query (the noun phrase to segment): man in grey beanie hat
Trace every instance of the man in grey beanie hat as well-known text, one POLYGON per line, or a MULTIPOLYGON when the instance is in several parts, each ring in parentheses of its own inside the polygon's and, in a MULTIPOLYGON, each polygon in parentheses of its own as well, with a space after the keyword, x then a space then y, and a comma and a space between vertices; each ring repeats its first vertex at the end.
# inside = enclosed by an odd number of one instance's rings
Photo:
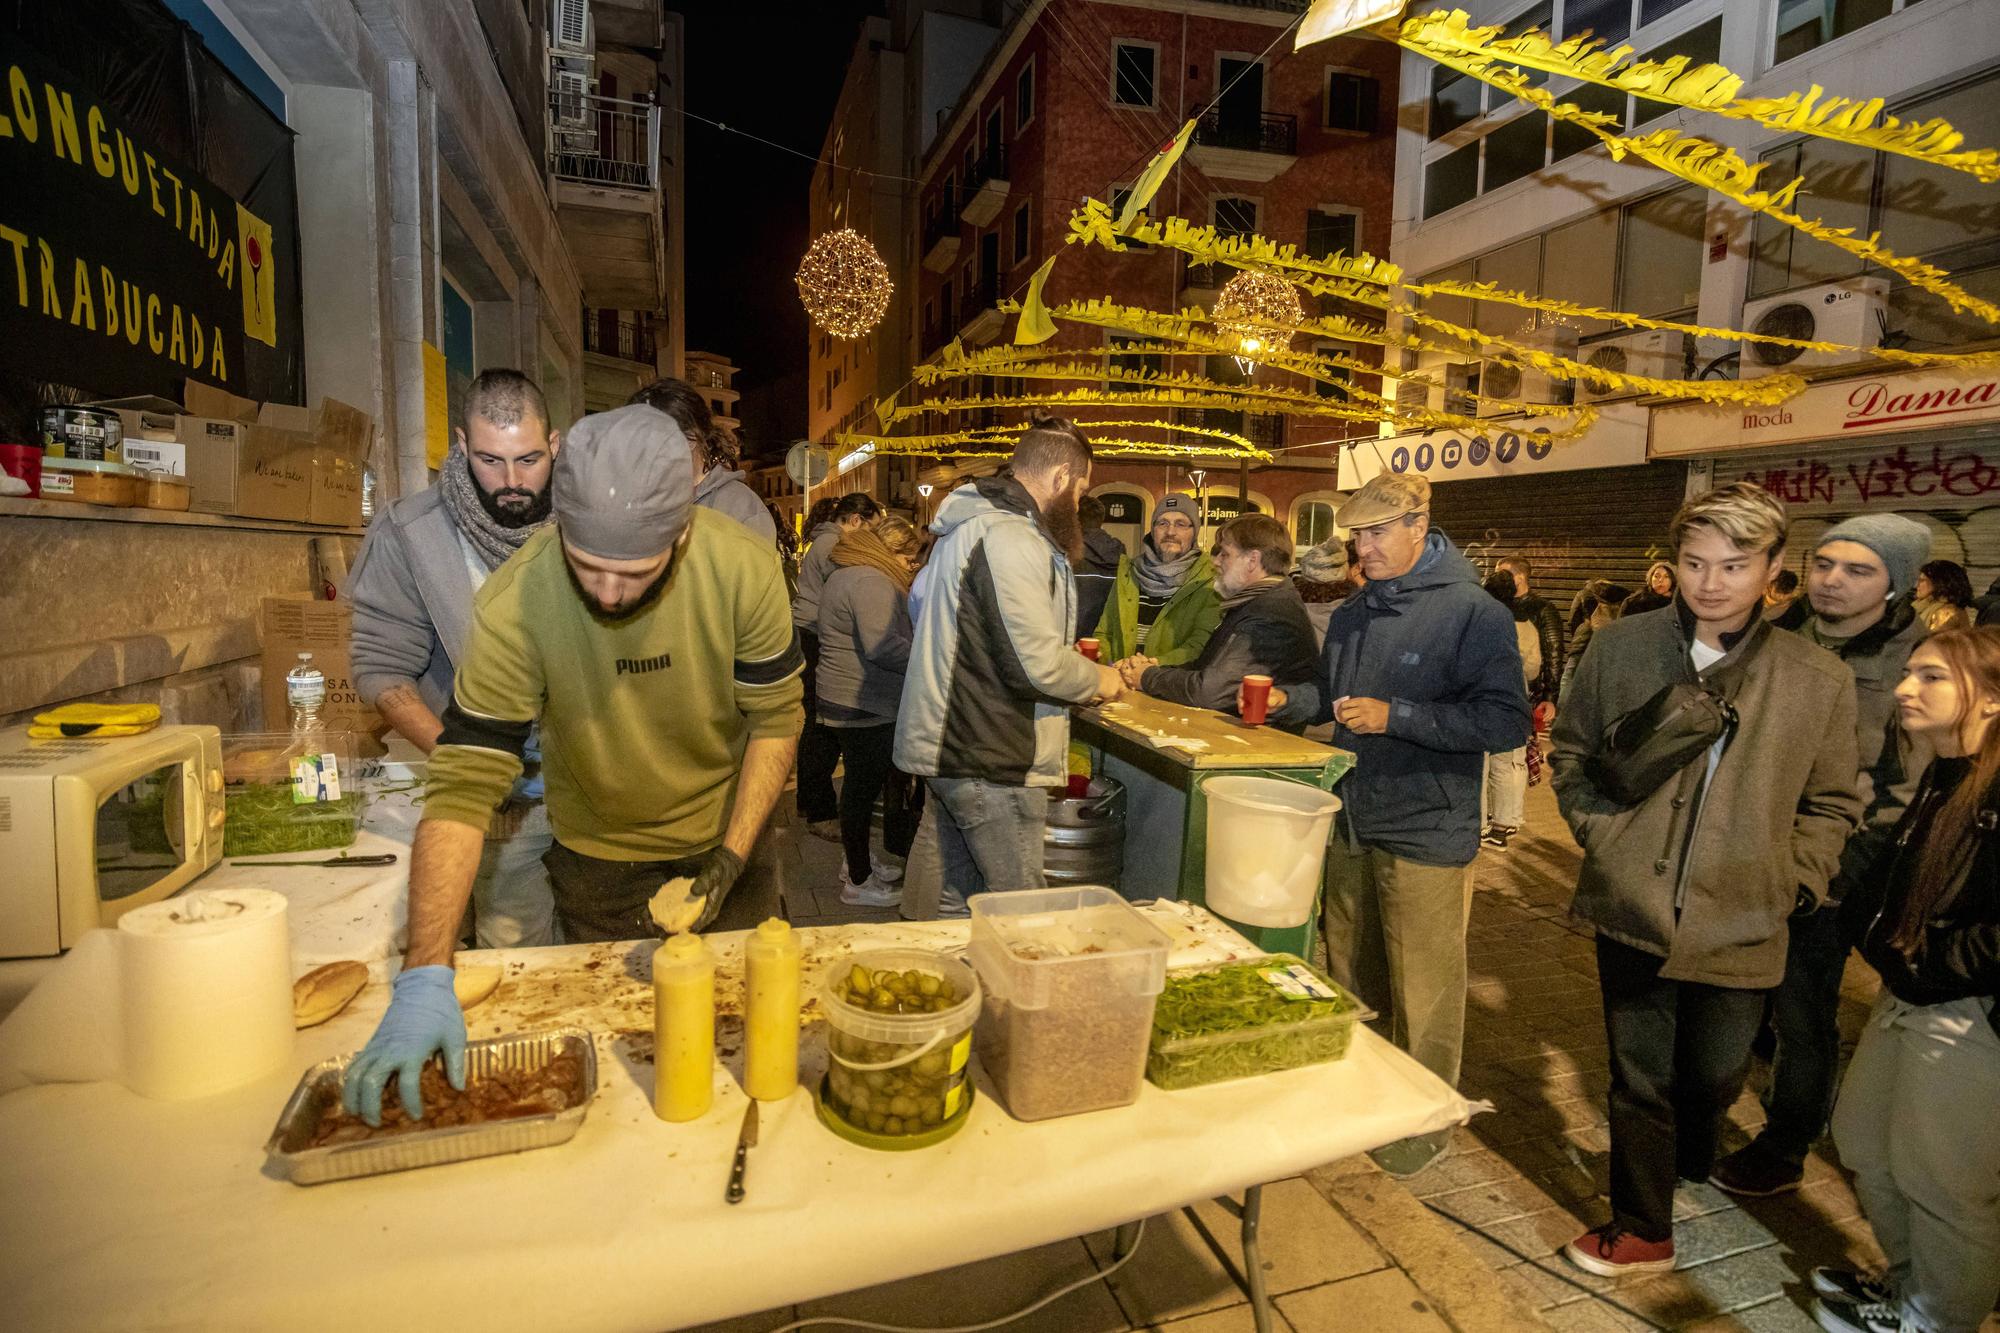
POLYGON ((1149 665, 1183 666, 1197 657, 1220 622, 1222 613, 1211 558, 1199 549, 1201 512, 1194 497, 1178 492, 1166 494, 1155 504, 1148 533, 1135 555, 1122 557, 1094 631, 1104 662, 1126 664, 1143 655, 1149 665))
POLYGON ((451 959, 488 821, 522 769, 522 746, 540 721, 553 845, 544 857, 566 943, 621 940, 661 934, 651 904, 656 894, 673 929, 748 929, 779 910, 775 878, 743 871, 791 770, 802 719, 801 658, 781 569, 771 544, 723 513, 692 505, 693 472, 687 440, 670 416, 642 404, 584 418, 568 431, 552 484, 554 519, 488 578, 475 602, 471 632, 429 768, 424 811, 412 852, 407 952, 389 1009, 344 1081, 345 1104, 376 1124, 385 1081, 395 1072, 407 1112, 419 1117, 419 1068, 440 1049, 452 1084, 463 1088, 466 1029, 453 995, 451 959))
POLYGON ((1826 1128, 1838 1079, 1840 1039, 1836 1022, 1847 949, 1837 925, 1838 905, 1845 892, 1876 866, 1912 796, 1929 755, 1918 754, 1898 724, 1894 692, 1913 649, 1928 635, 1910 597, 1918 569, 1930 556, 1930 532, 1917 521, 1895 514, 1864 514, 1841 521, 1820 537, 1806 570, 1806 595, 1773 620, 1774 626, 1802 634, 1842 658, 1856 680, 1859 791, 1866 806, 1862 822, 1846 845, 1822 906, 1791 920, 1785 977, 1771 996, 1770 1025, 1776 1040, 1769 1083, 1763 1096, 1768 1121, 1753 1143, 1715 1163, 1711 1181, 1731 1193, 1761 1197, 1795 1189, 1802 1179, 1804 1157, 1826 1128))

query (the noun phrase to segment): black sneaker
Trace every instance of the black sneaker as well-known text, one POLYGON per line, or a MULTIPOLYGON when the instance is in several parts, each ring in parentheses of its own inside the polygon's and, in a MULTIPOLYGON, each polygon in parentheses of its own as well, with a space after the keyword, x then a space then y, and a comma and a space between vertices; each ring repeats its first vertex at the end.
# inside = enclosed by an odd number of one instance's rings
POLYGON ((1887 1282, 1854 1270, 1830 1267, 1816 1267, 1808 1276, 1808 1282, 1815 1296, 1832 1298, 1856 1304, 1894 1304, 1895 1294, 1887 1282))
POLYGON ((1812 1314, 1819 1326, 1828 1333, 1903 1333, 1905 1326, 1895 1306, 1883 1303, 1851 1301, 1831 1296, 1821 1296, 1812 1305, 1812 1314))
POLYGON ((1518 827, 1493 824, 1487 826, 1482 833, 1480 841, 1483 845, 1503 849, 1507 847, 1511 837, 1518 833, 1518 827))
POLYGON ((1709 1174, 1710 1183, 1730 1194, 1747 1197, 1768 1197, 1796 1190, 1802 1181, 1803 1168, 1758 1148, 1754 1143, 1717 1161, 1709 1174))

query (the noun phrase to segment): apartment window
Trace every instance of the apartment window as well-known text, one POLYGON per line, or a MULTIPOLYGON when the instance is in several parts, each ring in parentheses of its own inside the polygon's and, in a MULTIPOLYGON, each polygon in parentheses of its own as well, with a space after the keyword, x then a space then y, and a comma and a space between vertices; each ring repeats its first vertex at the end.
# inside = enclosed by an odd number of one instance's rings
POLYGON ((1024 202, 1016 210, 1013 223, 1013 234, 1012 263, 1018 265, 1026 261, 1031 251, 1030 223, 1030 206, 1024 202))
POLYGON ((927 299, 923 306, 923 328, 927 333, 935 327, 935 302, 927 299))
MULTIPOLYGON (((1971 176, 1915 161, 1815 139, 1783 145, 1764 154, 1769 178, 1780 182, 1805 173, 1812 184, 1811 214, 1864 235, 1880 231, 1883 245, 1897 254, 1929 259, 1954 272, 1964 286, 1990 298, 1991 266, 2000 261, 2000 200, 1971 176)), ((1753 262, 1749 293, 1754 298, 1855 275, 1864 270, 1860 260, 1758 217, 1753 230, 1753 262)), ((1989 77, 1889 109, 1907 124, 1946 118, 1973 143, 1991 143, 2000 131, 2000 77, 1989 77)), ((1937 299, 1897 284, 1890 299, 1900 308, 1921 312, 1925 324, 1935 321, 1950 339, 1967 336, 1957 318, 1932 308, 1937 299)))
POLYGON ((1156 105, 1159 47, 1153 43, 1134 41, 1119 41, 1114 44, 1112 100, 1115 104, 1151 108, 1156 105))
MULTIPOLYGON (((1110 192, 1109 204, 1114 222, 1121 215, 1127 200, 1133 191, 1131 186, 1114 186, 1110 192)), ((1143 250, 1151 248, 1148 243, 1127 237, 1124 242, 1131 250, 1143 250)), ((1144 216, 1143 209, 1140 216, 1144 216)))
POLYGON ((1471 200, 1478 193, 1478 179, 1480 144, 1476 142, 1427 163, 1424 170, 1424 218, 1431 218, 1471 200))
MULTIPOLYGON (((1600 140, 1586 128, 1552 121, 1541 112, 1523 109, 1515 99, 1441 66, 1433 69, 1428 100, 1422 217, 1429 218, 1531 175, 1548 165, 1599 145, 1600 140)), ((1696 64, 1715 62, 1720 56, 1721 20, 1713 0, 1542 0, 1503 25, 1509 36, 1534 28, 1566 39, 1588 34, 1615 43, 1629 40, 1645 60, 1683 55, 1696 64), (1683 9, 1709 10, 1709 14, 1682 15, 1683 9)), ((1614 118, 1605 128, 1620 133, 1635 122, 1632 100, 1622 91, 1591 84, 1574 84, 1555 90, 1558 100, 1614 118)), ((1636 119, 1649 119, 1668 108, 1642 98, 1636 119)))
MULTIPOLYGON (((1147 342, 1143 335, 1112 333, 1107 336, 1107 347, 1114 350, 1106 357, 1109 365, 1123 371, 1134 372, 1158 372, 1162 367, 1162 358, 1156 354, 1118 354, 1115 349, 1147 342)), ((1131 392, 1145 387, 1128 381, 1108 380, 1105 385, 1108 392, 1131 392)))
POLYGON ((1773 63, 1784 62, 1911 6, 1916 0, 1778 0, 1773 51, 1773 63))
POLYGON ((1334 521, 1335 506, 1327 501, 1300 501, 1295 506, 1293 539, 1295 548, 1302 551, 1325 542, 1337 533, 1334 521))
POLYGON ((1036 91, 1034 59, 1032 55, 1018 75, 1016 83, 1016 130, 1025 129, 1032 121, 1035 114, 1035 95, 1036 91))
POLYGON ((1377 79, 1348 71, 1329 69, 1327 73, 1322 123, 1326 129, 1369 133, 1376 129, 1379 86, 1377 79))
POLYGON ((1309 254, 1316 257, 1328 257, 1338 254, 1353 255, 1359 252, 1359 215, 1351 211, 1336 211, 1325 209, 1313 209, 1306 213, 1306 248, 1309 254))
POLYGON ((1215 199, 1212 206, 1212 224, 1220 234, 1232 236, 1247 236, 1257 232, 1259 208, 1257 200, 1232 196, 1222 196, 1215 199))
MULTIPOLYGON (((1345 398, 1345 387, 1352 382, 1352 372, 1344 367, 1327 367, 1322 370, 1323 378, 1315 379, 1315 393, 1324 398, 1345 398)), ((1351 345, 1332 341, 1318 341, 1313 344, 1313 351, 1320 356, 1352 356, 1355 350, 1351 345)))
POLYGON ((1706 226, 1707 192, 1695 186, 1684 186, 1627 206, 1625 213, 1621 257, 1621 309, 1655 317, 1692 311, 1698 303, 1706 226))

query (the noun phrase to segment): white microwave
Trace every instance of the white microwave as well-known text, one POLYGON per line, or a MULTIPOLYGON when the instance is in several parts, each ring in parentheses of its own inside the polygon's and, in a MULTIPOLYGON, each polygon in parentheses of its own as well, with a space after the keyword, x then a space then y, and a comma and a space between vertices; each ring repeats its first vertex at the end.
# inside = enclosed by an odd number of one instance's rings
POLYGON ((89 929, 113 925, 126 910, 173 895, 221 859, 225 817, 220 732, 213 726, 163 725, 135 737, 30 739, 25 728, 0 729, 0 960, 53 956, 74 946, 89 929))

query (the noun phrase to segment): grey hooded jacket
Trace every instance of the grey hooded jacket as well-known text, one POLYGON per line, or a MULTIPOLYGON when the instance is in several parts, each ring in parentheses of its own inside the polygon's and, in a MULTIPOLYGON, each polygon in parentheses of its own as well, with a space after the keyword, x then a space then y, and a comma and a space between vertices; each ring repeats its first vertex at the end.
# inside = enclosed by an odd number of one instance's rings
POLYGON ((816 632, 821 593, 826 580, 833 570, 831 552, 842 534, 839 526, 830 521, 822 523, 808 535, 808 546, 801 556, 792 616, 794 625, 803 630, 816 632))
POLYGON ((914 640, 902 694, 895 746, 895 764, 905 773, 946 778, 977 778, 1008 786, 1060 786, 1066 774, 1069 705, 1092 700, 1098 685, 1097 667, 1075 650, 1075 593, 1069 562, 1051 539, 1031 495, 1012 478, 988 477, 958 488, 945 499, 931 528, 939 539, 910 593, 914 640))
POLYGON ((391 687, 414 682, 427 706, 440 715, 451 700, 455 664, 469 636, 474 591, 464 546, 437 485, 399 500, 371 523, 344 590, 352 608, 351 660, 357 692, 370 704, 391 687))
POLYGON ((834 727, 891 724, 895 722, 911 651, 912 630, 905 593, 882 571, 869 565, 837 567, 823 586, 817 625, 821 656, 816 671, 816 716, 824 724, 834 727))
POLYGON ((741 471, 719 466, 708 470, 695 486, 694 504, 728 515, 776 547, 776 526, 765 504, 748 485, 741 471))

